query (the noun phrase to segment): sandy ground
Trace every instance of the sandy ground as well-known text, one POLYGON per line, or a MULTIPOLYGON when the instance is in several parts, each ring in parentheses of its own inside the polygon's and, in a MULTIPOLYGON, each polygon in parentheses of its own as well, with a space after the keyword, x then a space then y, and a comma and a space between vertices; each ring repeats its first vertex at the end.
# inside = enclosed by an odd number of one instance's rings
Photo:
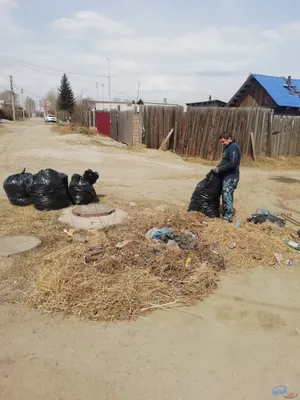
MULTIPOLYGON (((286 385, 291 390, 300 390, 299 365, 300 361, 300 293, 299 289, 300 267, 276 269, 257 269, 234 276, 224 276, 218 290, 206 301, 184 311, 161 311, 132 323, 118 323, 107 326, 40 314, 21 306, 7 304, 0 300, 0 398, 7 400, 88 400, 111 399, 139 400, 164 399, 168 400, 203 399, 271 399, 273 386, 286 385)), ((51 167, 70 174, 92 168, 100 172, 99 191, 120 196, 129 201, 145 198, 164 202, 181 204, 186 207, 195 184, 208 172, 208 166, 186 163, 176 156, 155 151, 131 152, 125 149, 101 145, 92 139, 77 135, 58 136, 39 120, 33 120, 0 129, 0 179, 25 167, 32 173, 42 168, 51 167)), ((242 172, 241 181, 236 198, 236 209, 252 213, 257 207, 290 212, 298 219, 300 214, 298 171, 266 171, 244 168, 242 172)))

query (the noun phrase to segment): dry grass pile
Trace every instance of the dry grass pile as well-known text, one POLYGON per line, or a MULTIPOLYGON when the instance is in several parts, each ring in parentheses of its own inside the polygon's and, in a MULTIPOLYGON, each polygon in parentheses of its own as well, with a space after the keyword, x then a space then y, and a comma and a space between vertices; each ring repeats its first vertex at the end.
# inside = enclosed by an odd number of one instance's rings
POLYGON ((57 132, 62 135, 65 134, 69 134, 74 133, 92 136, 97 134, 97 130, 94 128, 90 128, 77 124, 72 123, 68 124, 62 125, 57 125, 52 128, 55 132, 57 132))
MULTIPOLYGON (((249 157, 243 157, 241 163, 242 167, 253 167, 265 169, 270 170, 270 169, 275 170, 281 170, 300 169, 300 157, 276 157, 272 158, 268 157, 258 157, 256 161, 249 157)), ((212 167, 216 165, 220 160, 210 161, 205 159, 189 157, 183 157, 184 161, 192 163, 198 163, 212 167)))
POLYGON ((235 224, 227 224, 220 220, 214 220, 204 227, 203 236, 208 242, 212 241, 216 241, 223 250, 226 259, 229 266, 235 268, 245 267, 266 266, 276 264, 275 252, 281 254, 284 264, 290 257, 300 262, 300 258, 299 254, 285 243, 285 239, 292 239, 291 233, 295 231, 291 229, 285 228, 280 228, 271 223, 267 223, 259 225, 245 222, 245 218, 240 227, 236 227, 235 224))
POLYGON ((242 161, 242 165, 245 166, 249 166, 262 168, 280 170, 299 169, 300 167, 300 157, 276 157, 272 158, 268 157, 258 157, 255 163, 251 158, 247 157, 245 157, 242 161))
POLYGON ((0 212, 2 219, 0 234, 31 234, 39 236, 43 243, 41 247, 32 252, 16 257, 13 266, 0 279, 13 282, 13 290, 19 289, 26 293, 23 300, 32 307, 49 312, 61 312, 91 320, 108 321, 137 318, 154 309, 193 303, 206 297, 217 287, 219 271, 227 267, 237 268, 275 264, 274 253, 280 252, 284 261, 292 256, 296 262, 300 261, 298 253, 286 245, 282 239, 290 238, 290 229, 281 229, 269 224, 253 225, 245 222, 239 227, 216 220, 209 220, 196 213, 187 213, 176 207, 161 211, 156 211, 153 205, 145 211, 146 203, 131 209, 131 217, 126 224, 104 231, 76 232, 72 240, 64 232, 64 228, 57 220, 58 212, 40 213, 32 207, 23 208, 13 207, 6 200, 1 202, 0 212), (145 234, 152 227, 160 227, 170 226, 174 230, 188 230, 198 236, 189 250, 175 250, 162 243, 146 238, 145 234), (129 241, 122 249, 115 246, 122 241, 129 241), (229 246, 233 241, 236 246, 230 250, 229 246), (76 240, 83 237, 87 240, 83 242, 76 240))
POLYGON ((152 226, 163 227, 168 225, 175 229, 188 229, 201 236, 203 218, 199 215, 188 215, 184 212, 176 210, 150 216, 146 215, 130 220, 127 225, 117 227, 106 232, 96 232, 89 235, 87 244, 72 243, 67 246, 45 256, 39 263, 44 266, 38 270, 33 290, 26 300, 31 306, 48 311, 60 311, 93 320, 109 321, 134 318, 156 308, 171 304, 190 304, 207 296, 216 286, 218 270, 225 267, 225 261, 217 245, 198 243, 193 249, 188 251, 170 249, 166 245, 146 238, 145 234, 152 226), (116 248, 117 243, 126 240, 131 241, 122 249, 116 248))

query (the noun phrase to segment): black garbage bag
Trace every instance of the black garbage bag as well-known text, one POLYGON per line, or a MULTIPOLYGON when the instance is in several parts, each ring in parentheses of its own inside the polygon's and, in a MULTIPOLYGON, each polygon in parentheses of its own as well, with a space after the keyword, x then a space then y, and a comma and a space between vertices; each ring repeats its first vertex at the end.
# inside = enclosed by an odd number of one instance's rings
MULTIPOLYGON (((99 199, 93 186, 91 182, 95 183, 98 178, 89 174, 87 178, 78 174, 74 174, 71 179, 69 187, 69 193, 73 203, 79 205, 84 205, 92 203, 98 203, 99 199)), ((99 175, 96 172, 95 174, 99 175)))
POLYGON ((271 222, 279 226, 280 227, 285 227, 286 223, 287 222, 283 219, 271 214, 253 214, 249 219, 248 217, 248 222, 251 222, 255 224, 261 224, 267 222, 271 222))
POLYGON ((83 178, 92 185, 94 185, 97 181, 99 177, 99 176, 98 172, 95 172, 90 169, 89 169, 85 171, 83 175, 83 178))
POLYGON ((27 189, 30 195, 33 204, 35 208, 41 211, 58 210, 67 207, 71 204, 71 200, 68 191, 68 176, 52 169, 47 169, 39 171, 37 174, 31 176, 26 182, 27 189))
POLYGON ((12 175, 6 178, 3 185, 3 188, 11 204, 18 206, 27 206, 33 203, 32 202, 25 183, 28 178, 33 175, 29 173, 25 173, 25 169, 20 173, 12 175))
POLYGON ((222 181, 220 177, 212 171, 208 173, 205 179, 199 182, 194 191, 188 208, 188 212, 194 211, 201 212, 206 216, 212 218, 220 218, 220 198, 222 190, 222 181))

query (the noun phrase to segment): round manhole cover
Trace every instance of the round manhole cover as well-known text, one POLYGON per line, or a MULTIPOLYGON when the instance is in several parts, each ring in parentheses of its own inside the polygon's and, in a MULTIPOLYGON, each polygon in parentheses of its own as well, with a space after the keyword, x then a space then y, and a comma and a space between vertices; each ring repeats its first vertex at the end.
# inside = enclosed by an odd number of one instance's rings
POLYGON ((36 248, 41 244, 41 240, 39 238, 32 236, 5 236, 0 238, 0 256, 8 257, 8 256, 20 254, 36 248))
POLYGON ((87 205, 83 205, 75 206, 72 212, 73 215, 79 217, 86 217, 86 218, 106 216, 111 214, 115 212, 114 208, 108 205, 102 204, 91 204, 87 205))

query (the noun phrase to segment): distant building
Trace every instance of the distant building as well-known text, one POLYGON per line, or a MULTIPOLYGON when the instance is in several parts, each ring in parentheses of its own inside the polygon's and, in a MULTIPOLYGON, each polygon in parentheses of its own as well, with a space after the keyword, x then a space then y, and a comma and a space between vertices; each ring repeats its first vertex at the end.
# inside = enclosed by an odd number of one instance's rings
POLYGON ((251 74, 248 78, 227 104, 227 107, 263 107, 273 109, 276 114, 300 115, 300 79, 292 79, 290 75, 288 78, 255 74, 251 74))
POLYGON ((211 100, 198 102, 186 103, 187 108, 188 107, 225 107, 227 103, 223 101, 217 99, 213 100, 209 99, 211 100))
POLYGON ((166 103, 152 102, 142 101, 141 98, 138 102, 132 101, 111 101, 113 102, 107 101, 89 101, 89 103, 91 107, 96 109, 96 111, 103 111, 116 110, 123 111, 130 110, 134 109, 135 106, 145 105, 146 106, 158 106, 171 107, 180 106, 176 103, 166 103))

